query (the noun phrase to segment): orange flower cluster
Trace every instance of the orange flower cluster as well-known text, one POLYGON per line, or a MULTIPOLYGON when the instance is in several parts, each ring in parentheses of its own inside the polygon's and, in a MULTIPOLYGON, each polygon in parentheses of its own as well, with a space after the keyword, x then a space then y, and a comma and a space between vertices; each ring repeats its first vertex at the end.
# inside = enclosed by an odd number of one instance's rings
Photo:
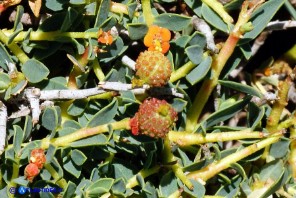
POLYGON ((44 164, 46 161, 46 157, 43 149, 33 149, 31 152, 30 163, 25 167, 25 171, 24 172, 25 176, 28 181, 32 182, 35 177, 40 173, 40 169, 42 169, 44 164))
POLYGON ((151 51, 159 51, 163 53, 164 54, 169 50, 170 46, 169 42, 171 38, 171 34, 169 30, 165 28, 160 27, 155 25, 151 26, 150 26, 148 31, 145 37, 144 38, 144 43, 147 48, 148 46, 148 50, 151 51))
POLYGON ((106 32, 104 32, 101 28, 98 32, 98 42, 103 44, 110 45, 111 45, 113 41, 113 36, 112 38, 111 32, 110 30, 106 32))

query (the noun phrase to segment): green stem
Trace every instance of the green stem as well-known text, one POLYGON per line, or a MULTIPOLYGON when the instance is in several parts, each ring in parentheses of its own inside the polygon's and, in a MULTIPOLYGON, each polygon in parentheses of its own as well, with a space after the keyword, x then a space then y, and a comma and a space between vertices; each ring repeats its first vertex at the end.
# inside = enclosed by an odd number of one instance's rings
POLYGON ((212 142, 228 141, 233 140, 263 138, 265 137, 263 132, 254 132, 253 133, 251 129, 245 129, 247 130, 237 131, 228 132, 214 133, 210 133, 205 135, 207 136, 203 136, 202 134, 193 133, 189 132, 171 131, 169 132, 168 136, 169 140, 176 143, 181 146, 187 146, 191 145, 202 144, 212 142))
MULTIPOLYGON (((288 93, 291 85, 291 81, 290 77, 287 77, 284 81, 280 81, 278 87, 278 100, 276 101, 272 107, 271 113, 267 119, 267 124, 266 128, 268 132, 273 133, 279 130, 281 130, 279 127, 279 122, 283 111, 285 107, 288 103, 287 104, 288 97, 288 93)), ((261 157, 262 160, 268 160, 266 161, 270 160, 268 159, 270 147, 266 147, 264 152, 262 156, 261 157)))
POLYGON ((197 125, 198 120, 202 111, 212 92, 216 85, 217 85, 219 76, 221 72, 227 61, 233 53, 234 50, 239 40, 242 36, 244 32, 242 32, 241 27, 249 21, 251 15, 254 10, 262 1, 260 1, 256 4, 249 8, 249 1, 244 1, 238 20, 228 38, 219 53, 219 54, 213 57, 212 68, 212 75, 210 79, 206 79, 203 83, 199 91, 194 100, 194 101, 187 114, 186 127, 186 131, 194 131, 197 125))
MULTIPOLYGON (((10 188, 16 188, 17 185, 13 180, 19 177, 19 163, 20 159, 17 157, 15 157, 15 162, 13 162, 12 167, 12 175, 9 183, 8 184, 7 190, 9 191, 10 188)), ((14 194, 13 194, 9 192, 7 193, 9 196, 10 197, 14 197, 14 194)))
MULTIPOLYGON (((187 178, 182 169, 182 168, 179 163, 176 163, 171 166, 171 167, 176 177, 180 179, 189 189, 193 189, 193 186, 189 179, 187 178)), ((164 141, 164 149, 163 154, 165 162, 166 163, 168 163, 176 161, 176 159, 172 153, 171 151, 170 142, 168 138, 166 137, 164 141)))
POLYGON ((213 177, 220 172, 230 167, 231 165, 232 164, 237 162, 248 156, 278 141, 282 137, 279 135, 275 136, 273 136, 260 141, 243 149, 236 152, 218 161, 214 162, 207 166, 199 170, 192 172, 188 174, 188 178, 194 179, 196 180, 200 180, 204 181, 204 182, 213 177))
POLYGON ((142 0, 142 7, 143 13, 147 26, 151 26, 152 25, 154 20, 154 16, 152 12, 150 0, 142 0))
POLYGON ((291 85, 291 80, 292 79, 288 78, 284 81, 280 81, 279 83, 278 92, 278 98, 272 107, 271 113, 270 114, 267 120, 267 124, 266 129, 271 133, 272 133, 278 130, 278 124, 282 113, 284 109, 287 104, 288 97, 288 93, 291 85))
POLYGON ((107 92, 100 94, 88 97, 89 100, 105 99, 111 99, 116 95, 115 92, 111 91, 107 92))
POLYGON ((24 52, 17 44, 13 42, 10 44, 8 44, 8 40, 9 40, 8 36, 5 35, 3 31, 4 30, 0 30, 0 41, 6 45, 11 51, 19 60, 21 63, 25 63, 25 62, 30 59, 29 58, 24 52))
POLYGON ((55 181, 59 186, 60 187, 63 189, 66 189, 67 185, 67 183, 65 179, 60 177, 60 176, 56 170, 48 163, 46 164, 44 164, 44 168, 49 172, 55 181))
POLYGON ((232 18, 226 11, 223 6, 219 1, 215 0, 201 0, 210 7, 222 18, 225 23, 229 24, 233 23, 234 20, 232 18))
POLYGON ((175 71, 173 72, 172 73, 170 78, 170 82, 172 82, 172 83, 180 79, 181 78, 185 77, 185 76, 197 65, 192 62, 190 61, 188 62, 175 71))
POLYGON ((183 196, 181 196, 182 192, 183 191, 180 191, 179 189, 177 190, 168 196, 168 198, 179 198, 183 196))
POLYGON ((124 14, 128 15, 129 14, 128 11, 128 6, 124 4, 111 1, 110 6, 110 11, 115 13, 124 14))
POLYGON ((158 172, 160 168, 161 167, 157 165, 149 169, 143 169, 138 172, 136 176, 135 174, 134 176, 127 181, 126 188, 132 188, 138 185, 139 185, 137 178, 137 175, 143 177, 144 178, 148 177, 149 176, 158 172))
POLYGON ((92 66, 93 66, 93 70, 96 76, 99 80, 100 82, 104 81, 105 77, 105 76, 100 66, 99 62, 97 58, 96 57, 93 61, 92 66))
MULTIPOLYGON (((66 38, 64 37, 73 38, 82 38, 86 39, 91 38, 97 38, 97 32, 64 32, 56 31, 48 32, 36 31, 32 31, 29 36, 29 40, 34 41, 54 41, 60 38, 66 38)), ((14 42, 24 41, 22 40, 24 40, 27 33, 28 32, 24 31, 22 32, 21 32, 15 37, 14 42)), ((9 35, 13 33, 9 31, 2 31, 4 32, 6 36, 11 36, 9 35)))
POLYGON ((290 164, 292 171, 293 178, 296 178, 296 114, 292 117, 294 118, 294 122, 293 126, 290 127, 290 141, 291 139, 290 147, 289 164, 290 164))
POLYGON ((125 119, 120 121, 106 124, 91 128, 84 128, 77 130, 77 131, 67 135, 60 137, 51 139, 47 138, 43 139, 41 143, 41 148, 46 149, 48 148, 51 143, 53 146, 60 147, 69 146, 69 144, 75 141, 88 137, 102 133, 109 131, 109 127, 107 126, 111 126, 113 130, 124 129, 130 129, 129 122, 130 119, 125 119))

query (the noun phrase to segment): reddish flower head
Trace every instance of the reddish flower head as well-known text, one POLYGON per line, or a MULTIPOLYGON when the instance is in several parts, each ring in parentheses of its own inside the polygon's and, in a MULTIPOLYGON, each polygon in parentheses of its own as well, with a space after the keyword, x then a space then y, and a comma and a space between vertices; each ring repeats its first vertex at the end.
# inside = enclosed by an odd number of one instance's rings
POLYGON ((160 52, 156 51, 144 51, 146 52, 141 52, 138 58, 137 57, 135 68, 136 66, 136 73, 135 77, 132 81, 133 85, 136 86, 142 86, 143 84, 147 84, 151 86, 157 87, 164 86, 169 80, 172 72, 170 60, 160 52))
POLYGON ((169 42, 171 38, 171 34, 169 30, 165 28, 160 27, 155 25, 151 26, 150 26, 148 31, 145 37, 144 38, 144 43, 147 48, 148 46, 148 50, 151 51, 158 51, 164 54, 165 53, 169 50, 170 46, 169 42))
POLYGON ((25 168, 24 173, 25 176, 28 181, 32 182, 33 180, 39 173, 40 172, 38 167, 37 165, 33 163, 29 163, 25 168))
POLYGON ((33 149, 31 152, 30 163, 32 163, 36 165, 39 169, 42 169, 44 164, 46 161, 46 157, 44 153, 44 150, 42 149, 33 149))
POLYGON ((161 138, 165 137, 174 124, 177 119, 177 113, 171 105, 164 100, 161 100, 154 98, 150 99, 146 99, 140 106, 138 111, 134 117, 130 120, 130 124, 131 130, 133 135, 144 134, 152 137, 161 138))

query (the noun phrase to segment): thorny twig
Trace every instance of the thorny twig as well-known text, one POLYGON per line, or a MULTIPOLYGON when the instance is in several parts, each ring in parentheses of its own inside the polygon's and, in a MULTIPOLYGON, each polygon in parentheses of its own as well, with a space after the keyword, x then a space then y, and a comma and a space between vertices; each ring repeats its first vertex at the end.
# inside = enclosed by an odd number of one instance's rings
MULTIPOLYGON (((21 100, 25 99, 30 103, 30 107, 32 114, 32 119, 34 124, 38 123, 40 114, 42 109, 46 106, 52 106, 53 104, 52 100, 60 100, 81 99, 88 98, 88 97, 104 93, 110 91, 130 91, 137 95, 138 94, 142 94, 148 91, 152 95, 171 95, 182 98, 184 97, 183 94, 179 93, 173 88, 152 88, 148 85, 144 85, 143 87, 133 88, 132 84, 126 84, 118 82, 100 82, 98 87, 80 90, 41 90, 37 88, 27 88, 21 97, 15 100, 21 100), (45 101, 40 105, 40 101, 45 101)), ((14 118, 22 116, 28 115, 28 107, 24 106, 21 106, 20 110, 16 112, 11 114, 10 118, 14 118)))

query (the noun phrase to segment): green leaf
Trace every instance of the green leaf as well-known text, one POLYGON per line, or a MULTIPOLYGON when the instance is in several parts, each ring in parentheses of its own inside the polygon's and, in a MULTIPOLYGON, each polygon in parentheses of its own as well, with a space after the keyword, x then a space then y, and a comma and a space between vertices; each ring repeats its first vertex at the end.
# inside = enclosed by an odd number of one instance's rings
POLYGON ((229 31, 227 24, 222 20, 216 12, 215 12, 209 7, 204 3, 202 5, 202 15, 205 20, 210 24, 219 30, 223 32, 228 33, 229 31))
MULTIPOLYGON (((39 26, 38 30, 41 31, 46 32, 55 31, 59 30, 62 24, 63 24, 63 20, 60 19, 64 19, 66 15, 66 12, 56 12, 50 17, 43 21, 43 23, 39 26)), ((48 2, 52 2, 50 1, 45 1, 48 2)), ((48 48, 47 49, 48 51, 48 48)))
POLYGON ((43 126, 47 129, 51 131, 56 130, 58 126, 58 120, 59 122, 58 118, 59 120, 58 116, 58 113, 54 107, 47 107, 44 111, 43 115, 42 116, 42 126, 43 126))
POLYGON ((247 44, 242 45, 239 47, 243 54, 246 60, 249 60, 251 58, 252 54, 251 47, 249 43, 245 43, 247 44))
POLYGON ((132 166, 134 165, 132 164, 127 161, 117 159, 115 160, 114 160, 111 166, 112 166, 114 173, 114 178, 124 178, 125 181, 127 181, 134 176, 137 172, 136 167, 132 166))
POLYGON ((118 22, 115 17, 112 16, 110 17, 101 24, 100 29, 101 27, 103 31, 107 31, 109 30, 117 24, 118 22))
POLYGON ((26 61, 22 67, 21 68, 22 71, 28 80, 28 81, 33 83, 37 83, 41 81, 47 77, 49 73, 49 71, 47 67, 42 63, 39 61, 35 59, 31 59, 27 61, 26 61), (33 71, 35 72, 32 72, 33 71))
POLYGON ((209 71, 211 67, 212 62, 212 58, 209 56, 205 58, 204 58, 200 64, 196 67, 188 74, 187 73, 186 78, 191 85, 193 85, 197 83, 205 77, 209 71))
POLYGON ((25 121, 24 128, 23 126, 24 136, 24 140, 27 140, 30 136, 32 131, 33 125, 31 116, 27 115, 25 121))
POLYGON ((177 180, 173 172, 171 171, 167 173, 161 178, 159 189, 160 189, 161 198, 162 197, 168 197, 176 191, 178 190, 177 180))
POLYGON ((94 127, 100 125, 105 124, 111 121, 115 116, 117 114, 118 102, 116 98, 114 98, 112 102, 108 105, 102 109, 92 117, 92 119, 88 122, 87 126, 90 127, 94 127))
POLYGON ((71 158, 74 163, 78 166, 82 166, 87 159, 87 157, 80 151, 76 149, 74 150, 72 150, 71 154, 71 158))
MULTIPOLYGON (((95 16, 96 14, 97 2, 93 2, 91 3, 90 3, 85 6, 85 11, 86 15, 91 16, 95 16)), ((86 0, 82 0, 83 2, 86 0)), ((77 0, 79 1, 81 0, 77 0)))
POLYGON ((192 45, 194 46, 190 46, 186 48, 185 47, 185 51, 188 57, 193 63, 197 65, 198 64, 202 61, 203 53, 203 48, 198 45, 192 45))
POLYGON ((17 8, 15 20, 13 30, 12 28, 13 32, 9 37, 9 38, 7 42, 9 44, 11 44, 16 36, 22 31, 23 31, 23 26, 21 22, 21 19, 24 12, 24 10, 23 6, 19 5, 17 8))
POLYGON ((129 35, 129 37, 133 40, 138 40, 144 38, 144 37, 146 34, 148 30, 148 28, 146 24, 145 23, 141 23, 135 24, 137 23, 131 23, 127 24, 129 35))
POLYGON ((190 179, 190 180, 193 185, 193 190, 188 189, 187 186, 184 186, 184 191, 193 197, 198 198, 203 198, 205 195, 206 190, 204 186, 205 185, 203 185, 197 181, 195 180, 190 179))
POLYGON ((56 152, 56 147, 51 144, 50 144, 48 149, 46 153, 46 162, 49 163, 51 162, 54 157, 54 156, 56 152))
POLYGON ((291 142, 289 139, 286 139, 282 138, 281 140, 271 145, 270 150, 270 151, 269 155, 276 159, 283 158, 288 155, 289 150, 289 146, 291 142))
POLYGON ((124 46, 124 43, 121 37, 117 37, 117 39, 110 45, 108 45, 104 48, 105 52, 99 53, 98 57, 99 57, 101 62, 107 63, 119 56, 127 49, 127 46, 124 46))
POLYGON ((63 128, 67 128, 67 127, 76 129, 80 129, 81 127, 81 126, 77 121, 73 120, 68 120, 63 123, 63 128))
POLYGON ((27 179, 26 180, 24 176, 20 176, 22 177, 19 177, 15 179, 13 179, 13 182, 22 186, 26 186, 30 183, 29 182, 27 179))
POLYGON ((51 90, 64 89, 68 89, 67 84, 67 79, 64 77, 55 77, 48 80, 45 80, 41 82, 38 84, 42 89, 43 90, 51 90))
POLYGON ((248 127, 252 127, 250 128, 255 129, 260 123, 265 113, 265 109, 264 106, 260 107, 259 107, 255 104, 252 102, 248 105, 248 112, 247 119, 248 117, 247 121, 248 127))
POLYGON ((223 85, 223 86, 231 88, 235 90, 249 94, 255 96, 260 97, 262 96, 260 92, 259 92, 254 88, 250 86, 235 82, 231 81, 219 80, 219 84, 223 85))
POLYGON ((94 27, 100 27, 103 22, 107 19, 109 12, 110 4, 110 0, 102 0, 100 3, 99 12, 98 10, 97 16, 94 27))
POLYGON ((201 33, 196 31, 196 32, 193 33, 190 38, 189 43, 190 46, 197 45, 201 47, 202 48, 204 48, 206 45, 206 36, 205 38, 204 34, 201 33))
POLYGON ((129 18, 131 18, 132 19, 136 10, 138 6, 138 3, 136 2, 131 2, 133 1, 130 2, 127 4, 128 8, 128 12, 129 18))
POLYGON ((49 9, 53 11, 59 11, 63 10, 64 6, 65 8, 65 4, 66 4, 70 1, 68 0, 48 0, 46 1, 45 2, 45 6, 49 9))
POLYGON ((85 138, 84 139, 73 142, 69 145, 72 147, 85 147, 99 145, 105 145, 109 142, 108 141, 105 135, 101 134, 97 135, 91 137, 85 138))
POLYGON ((237 197, 240 189, 240 184, 242 180, 242 178, 238 176, 230 180, 231 183, 224 185, 220 188, 216 194, 216 195, 225 197, 226 198, 230 198, 237 197))
POLYGON ((50 164, 55 171, 56 171, 58 176, 59 176, 58 178, 54 178, 54 181, 57 181, 61 179, 62 177, 63 179, 64 174, 63 169, 60 164, 60 162, 58 162, 56 158, 53 158, 50 163, 50 164))
POLYGON ((159 26, 162 27, 166 28, 173 31, 180 31, 188 27, 191 22, 191 18, 189 17, 184 16, 176 14, 167 13, 163 13, 155 17, 154 24, 159 26), (169 21, 174 21, 172 22, 167 22, 169 21))
POLYGON ((27 81, 25 80, 21 80, 20 82, 11 89, 11 94, 15 95, 21 92, 27 84, 27 81))
POLYGON ((64 189, 63 196, 63 198, 70 198, 74 197, 76 188, 77 188, 76 184, 71 181, 69 181, 67 185, 66 189, 64 189))
POLYGON ((12 59, 11 59, 9 54, 5 48, 2 44, 1 42, 0 44, 0 66, 6 71, 8 71, 7 65, 7 61, 9 63, 13 63, 12 59))
POLYGON ((236 102, 232 105, 230 106, 217 111, 209 116, 206 120, 201 123, 206 123, 206 127, 210 127, 222 121, 224 121, 232 117, 239 111, 243 109, 249 102, 251 98, 251 97, 248 96, 243 99, 236 102))
POLYGON ((110 178, 103 178, 101 179, 100 179, 94 183, 86 189, 86 193, 92 196, 94 196, 98 197, 103 194, 109 192, 114 182, 114 179, 110 178))
POLYGON ((264 188, 259 188, 255 189, 254 188, 252 193, 247 196, 250 197, 261 197, 259 198, 267 197, 272 194, 277 190, 281 187, 280 186, 276 185, 280 183, 283 177, 285 170, 285 168, 282 160, 275 160, 271 162, 270 162, 262 167, 262 168, 259 174, 260 182, 264 183, 264 188))
POLYGON ((60 26, 60 31, 63 32, 64 32, 71 28, 79 15, 79 13, 74 9, 70 7, 69 7, 67 11, 66 16, 65 15, 64 20, 61 27, 60 26))
POLYGON ((8 88, 11 82, 10 79, 9 75, 5 73, 0 73, 0 91, 8 88))
POLYGON ((82 168, 81 166, 77 166, 71 159, 70 157, 65 157, 63 160, 63 166, 66 171, 72 175, 77 178, 79 178, 81 174, 81 170, 82 168))
POLYGON ((184 0, 184 1, 188 6, 189 7, 190 7, 197 16, 201 17, 201 11, 202 1, 190 0, 184 0))
POLYGON ((284 3, 285 1, 274 0, 270 0, 266 2, 252 13, 252 15, 250 21, 251 21, 254 28, 252 31, 245 33, 243 38, 240 43, 244 43, 249 41, 255 38, 261 33, 268 23, 276 13, 279 9, 284 3))
POLYGON ((114 193, 116 195, 120 196, 124 196, 125 190, 126 192, 126 187, 123 179, 121 178, 117 179, 116 179, 113 184, 112 187, 112 193, 114 193))
POLYGON ((178 98, 174 98, 173 101, 173 103, 171 104, 174 109, 178 112, 182 112, 185 108, 188 102, 185 100, 178 98))
POLYGON ((13 147, 16 155, 18 155, 21 148, 21 146, 23 139, 23 135, 24 133, 22 129, 20 129, 22 128, 16 125, 13 126, 14 132, 13 147))
POLYGON ((238 163, 233 163, 232 165, 231 163, 231 168, 235 169, 240 175, 243 179, 247 179, 247 176, 245 171, 243 167, 238 163))
POLYGON ((228 11, 233 10, 240 9, 244 0, 233 0, 229 2, 225 5, 224 4, 224 8, 228 11))
POLYGON ((82 99, 80 100, 76 100, 68 107, 67 111, 69 115, 76 116, 81 115, 84 111, 88 104, 88 100, 82 99))

